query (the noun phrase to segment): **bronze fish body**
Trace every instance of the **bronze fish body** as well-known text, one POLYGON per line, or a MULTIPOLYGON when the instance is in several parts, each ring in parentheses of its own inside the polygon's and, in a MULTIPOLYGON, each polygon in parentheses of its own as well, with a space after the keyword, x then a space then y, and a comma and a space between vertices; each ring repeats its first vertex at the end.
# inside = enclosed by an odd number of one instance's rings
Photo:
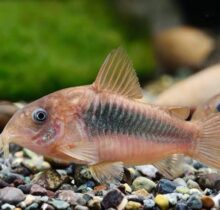
POLYGON ((65 89, 55 92, 33 102, 26 106, 15 114, 9 122, 1 135, 1 141, 0 146, 7 153, 9 143, 13 142, 57 161, 65 163, 77 163, 89 165, 93 176, 97 180, 101 182, 116 179, 121 179, 123 172, 123 164, 132 165, 151 163, 160 168, 163 173, 168 176, 173 176, 178 170, 178 166, 181 154, 189 155, 205 162, 215 167, 219 167, 220 154, 219 156, 220 147, 218 134, 220 133, 220 114, 215 114, 210 116, 202 121, 188 122, 180 119, 188 113, 185 108, 165 108, 147 104, 140 101, 142 97, 142 92, 130 60, 123 50, 120 48, 111 52, 103 64, 95 81, 92 85, 65 89))

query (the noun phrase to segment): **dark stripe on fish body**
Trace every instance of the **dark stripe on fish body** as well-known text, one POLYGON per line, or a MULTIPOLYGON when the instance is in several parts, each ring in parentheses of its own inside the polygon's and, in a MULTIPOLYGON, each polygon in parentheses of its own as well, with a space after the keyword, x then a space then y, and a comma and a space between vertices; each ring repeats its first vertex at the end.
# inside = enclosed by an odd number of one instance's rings
POLYGON ((111 103, 99 103, 95 106, 93 102, 83 115, 83 117, 88 133, 91 137, 94 136, 110 134, 115 134, 132 135, 138 137, 142 137, 146 139, 151 139, 149 138, 155 139, 160 138, 160 142, 164 140, 160 137, 166 137, 177 138, 182 136, 186 136, 184 132, 180 129, 165 122, 160 119, 156 119, 152 117, 130 108, 114 103, 110 104, 111 103))

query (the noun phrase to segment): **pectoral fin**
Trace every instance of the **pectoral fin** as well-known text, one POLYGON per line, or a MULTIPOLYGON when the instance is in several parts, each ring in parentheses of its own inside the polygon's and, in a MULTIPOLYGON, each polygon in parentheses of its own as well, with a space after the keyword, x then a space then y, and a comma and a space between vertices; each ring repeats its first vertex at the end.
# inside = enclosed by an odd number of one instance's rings
POLYGON ((164 176, 170 179, 172 179, 180 175, 183 171, 183 160, 184 156, 181 154, 175 154, 165 159, 160 161, 153 164, 157 169, 158 167, 159 172, 164 176))
POLYGON ((190 115, 191 111, 190 107, 173 106, 167 106, 163 107, 164 106, 160 107, 157 107, 165 111, 172 116, 182 120, 186 120, 190 115))
POLYGON ((95 143, 91 142, 82 141, 78 142, 74 142, 74 145, 66 145, 60 146, 59 151, 71 157, 80 161, 85 162, 85 164, 89 164, 90 165, 95 164, 99 161, 98 150, 98 149, 95 143))
POLYGON ((93 177, 95 179, 99 182, 101 183, 118 182, 122 179, 124 170, 122 162, 105 162, 101 163, 90 166, 90 170, 93 177))

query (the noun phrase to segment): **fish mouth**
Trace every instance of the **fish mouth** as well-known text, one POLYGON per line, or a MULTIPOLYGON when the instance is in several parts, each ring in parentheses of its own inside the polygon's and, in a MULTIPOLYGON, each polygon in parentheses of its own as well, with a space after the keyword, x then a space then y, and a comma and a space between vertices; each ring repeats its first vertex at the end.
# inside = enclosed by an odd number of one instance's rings
POLYGON ((0 135, 0 153, 3 153, 4 157, 4 158, 8 158, 9 154, 9 144, 13 142, 17 142, 17 141, 22 138, 20 138, 16 135, 10 132, 7 131, 9 130, 3 130, 3 131, 0 135))

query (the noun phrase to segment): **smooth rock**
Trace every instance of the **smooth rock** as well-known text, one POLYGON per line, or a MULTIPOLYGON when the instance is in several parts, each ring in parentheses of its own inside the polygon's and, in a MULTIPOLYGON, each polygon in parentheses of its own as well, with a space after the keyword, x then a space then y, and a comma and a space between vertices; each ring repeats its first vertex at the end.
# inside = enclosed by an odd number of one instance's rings
POLYGON ((215 204, 212 198, 208 196, 203 196, 201 199, 202 203, 204 208, 209 209, 213 208, 215 204))
POLYGON ((80 175, 84 178, 88 180, 91 180, 93 178, 91 173, 88 167, 83 167, 81 171, 80 170, 80 175))
POLYGON ((152 199, 148 198, 143 201, 144 207, 145 210, 147 210, 152 209, 155 205, 155 201, 152 199))
POLYGON ((181 196, 177 193, 172 193, 168 194, 164 194, 164 195, 168 200, 171 205, 171 206, 175 206, 177 203, 177 201, 180 197, 181 196))
POLYGON ((132 195, 127 195, 126 197, 128 201, 133 201, 141 203, 143 203, 143 201, 147 198, 142 196, 136 195, 130 194, 132 195))
POLYGON ((159 207, 161 210, 167 210, 169 207, 169 201, 168 200, 164 195, 158 194, 155 198, 155 202, 159 207))
POLYGON ((65 180, 66 177, 61 177, 59 173, 54 170, 50 169, 51 170, 46 170, 38 173, 34 175, 34 178, 32 180, 32 184, 37 184, 45 188, 50 190, 54 190, 58 188, 65 180))
POLYGON ((110 191, 104 196, 102 201, 101 204, 102 208, 106 209, 111 208, 115 208, 119 210, 120 210, 124 209, 128 201, 127 200, 123 194, 118 190, 112 190, 110 191))
POLYGON ((47 190, 39 185, 35 184, 34 183, 31 187, 30 192, 32 195, 41 195, 39 196, 47 195, 47 190))
POLYGON ((15 206, 13 205, 11 205, 7 203, 6 203, 1 206, 1 210, 14 210, 15 208, 15 206))
POLYGON ((131 193, 132 192, 132 188, 126 183, 124 184, 123 185, 126 193, 131 193))
POLYGON ((6 182, 0 179, 0 189, 6 187, 10 185, 6 182))
POLYGON ((201 191, 197 189, 193 188, 189 190, 189 194, 193 195, 192 194, 198 195, 202 195, 201 191))
POLYGON ((24 209, 26 210, 38 210, 39 208, 39 204, 38 203, 34 203, 29 206, 24 209))
POLYGON ((214 197, 212 198, 215 204, 215 206, 218 210, 220 207, 220 193, 218 194, 214 197))
POLYGON ((31 205, 35 200, 36 202, 36 197, 32 195, 27 195, 24 201, 23 201, 18 205, 23 208, 24 208, 28 206, 29 205, 31 205))
POLYGON ((208 174, 204 172, 203 173, 205 174, 200 174, 198 179, 198 183, 202 189, 208 188, 212 189, 216 189, 218 192, 220 189, 220 177, 219 173, 208 173, 208 174))
POLYGON ((182 186, 186 187, 187 185, 184 179, 180 178, 177 178, 172 181, 178 186, 182 186))
POLYGON ((43 203, 41 206, 41 210, 55 210, 55 208, 51 205, 47 203, 43 203))
POLYGON ((152 165, 142 165, 140 166, 136 166, 135 168, 144 175, 151 178, 155 178, 156 176, 157 171, 158 173, 158 169, 152 165))
POLYGON ((43 203, 42 207, 41 205, 41 210, 54 210, 54 207, 52 205, 45 203, 43 203))
POLYGON ((141 208, 141 204, 137 202, 132 201, 128 201, 127 205, 125 207, 126 210, 139 210, 141 208))
POLYGON ((198 183, 192 180, 188 180, 187 183, 187 187, 190 189, 195 188, 200 190, 201 189, 198 183))
POLYGON ((24 200, 25 198, 25 196, 21 190, 13 187, 6 187, 2 189, 0 189, 0 201, 1 201, 5 202, 3 203, 16 204, 24 200))
POLYGON ((144 189, 141 189, 133 192, 132 193, 133 195, 142 196, 145 198, 150 194, 144 189))
POLYGON ((102 198, 97 196, 93 197, 93 198, 89 200, 87 206, 88 204, 89 209, 101 210, 101 204, 102 198))
POLYGON ((192 210, 190 209, 189 209, 186 203, 182 202, 178 202, 175 208, 175 210, 192 210))
POLYGON ((158 193, 163 194, 170 193, 174 192, 177 186, 177 184, 169 180, 165 179, 161 179, 158 183, 156 189, 158 193))
POLYGON ((143 176, 139 177, 138 177, 133 181, 132 186, 134 190, 137 190, 144 189, 149 192, 151 192, 156 186, 156 184, 151 180, 145 177, 141 177, 143 176))
POLYGON ((79 204, 77 202, 82 196, 81 194, 73 192, 74 191, 68 190, 60 190, 56 192, 55 196, 57 199, 65 201, 71 204, 71 205, 75 205, 79 204))
POLYGON ((192 209, 201 209, 202 207, 202 203, 201 199, 197 196, 196 195, 192 195, 192 197, 191 195, 187 201, 187 206, 192 209))
POLYGON ((189 194, 189 189, 187 187, 181 186, 177 186, 175 191, 182 194, 189 194))
POLYGON ((84 206, 79 205, 75 206, 74 210, 89 210, 89 208, 85 206, 84 206))
POLYGON ((18 189, 23 190, 21 191, 25 194, 29 194, 32 186, 31 184, 24 184, 26 185, 21 185, 17 187, 18 189))
POLYGON ((61 210, 65 210, 71 205, 65 201, 61 200, 52 199, 52 201, 48 202, 55 207, 57 209, 61 210))

